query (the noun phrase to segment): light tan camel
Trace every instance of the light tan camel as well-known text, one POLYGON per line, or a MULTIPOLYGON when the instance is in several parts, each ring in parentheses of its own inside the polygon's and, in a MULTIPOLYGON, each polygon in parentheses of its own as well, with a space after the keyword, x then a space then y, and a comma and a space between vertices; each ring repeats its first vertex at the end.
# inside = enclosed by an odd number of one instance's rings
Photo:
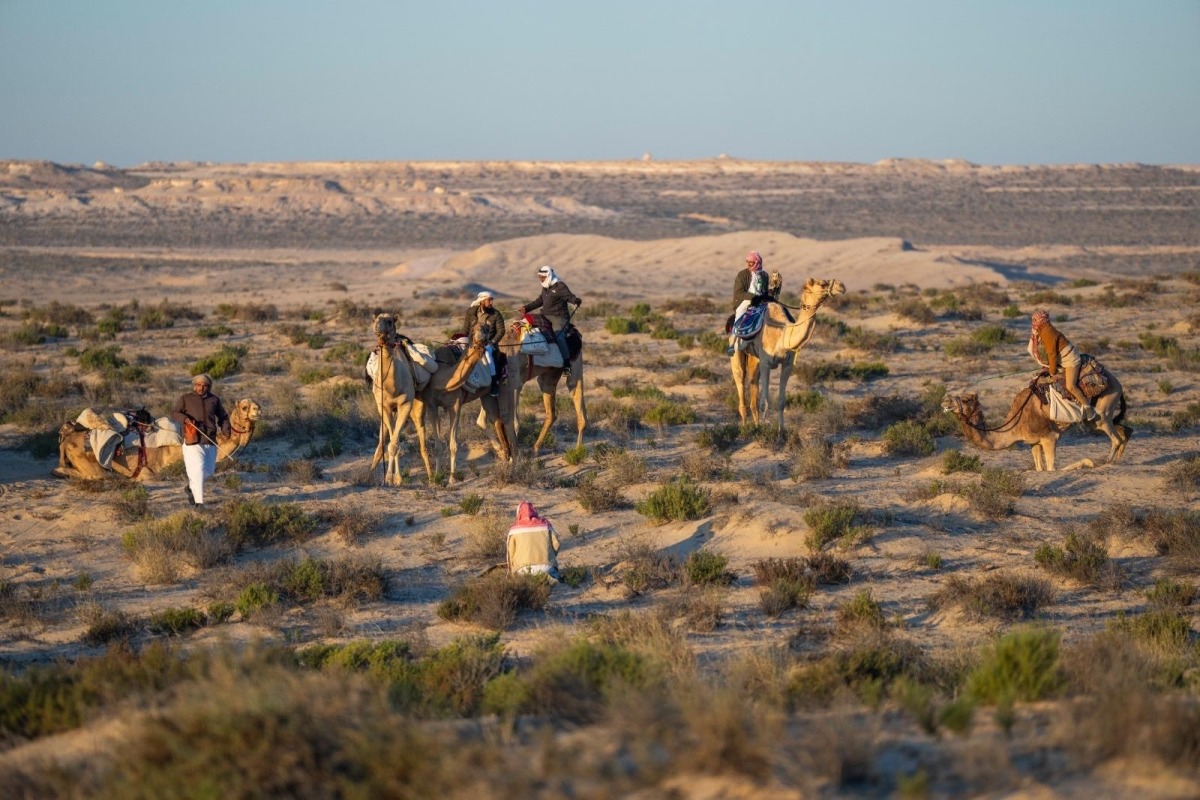
MULTIPOLYGON (((51 472, 54 476, 63 478, 102 479, 112 473, 100 466, 93 453, 86 446, 88 431, 76 431, 69 423, 60 430, 60 465, 51 472)), ((143 480, 155 477, 165 468, 182 460, 182 445, 147 447, 143 450, 145 459, 140 471, 138 467, 140 459, 138 447, 125 450, 112 459, 112 471, 125 477, 143 480)), ((231 435, 227 437, 219 433, 216 439, 218 461, 233 457, 249 442, 260 414, 260 406, 251 399, 241 399, 230 412, 231 435)))
MULTIPOLYGON (((766 319, 760 332, 731 357, 731 369, 737 395, 740 421, 745 425, 748 407, 754 423, 759 423, 765 415, 768 402, 771 371, 778 367, 780 371, 777 405, 778 424, 781 432, 784 426, 783 414, 786 401, 786 391, 797 353, 810 339, 814 331, 816 313, 828 298, 845 292, 845 285, 835 279, 810 279, 806 282, 801 294, 800 313, 796 322, 789 322, 782 306, 776 302, 768 301, 766 319), (757 376, 757 381, 748 380, 752 376, 757 376)), ((772 289, 779 285, 776 273, 772 273, 772 289)))
MULTIPOLYGON (((987 450, 1003 450, 1020 443, 1031 444, 1035 471, 1054 471, 1057 440, 1071 424, 1053 421, 1048 414, 1048 404, 1042 402, 1030 385, 1018 393, 1003 421, 993 428, 988 426, 976 394, 971 393, 960 396, 947 396, 942 403, 943 410, 954 415, 959 421, 966 439, 976 447, 987 450)), ((1111 445, 1107 463, 1114 463, 1119 460, 1132 433, 1128 426, 1121 424, 1126 408, 1121 384, 1106 370, 1108 387, 1093 403, 1099 417, 1093 422, 1084 424, 1102 430, 1110 439, 1111 445)))
MULTIPOLYGON (((386 453, 385 485, 400 485, 402 481, 399 465, 399 435, 413 410, 415 394, 414 380, 410 360, 398 337, 395 318, 390 314, 379 314, 373 320, 373 330, 380 344, 379 379, 371 381, 372 391, 380 418, 379 440, 370 468, 372 474, 386 453)), ((417 429, 421 453, 425 455, 424 427, 418 424, 417 429)))
MULTIPOLYGON (((449 418, 449 466, 448 485, 455 482, 457 452, 458 448, 457 433, 463 406, 477 399, 481 400, 482 410, 487 422, 491 424, 496 438, 492 445, 499 458, 511 462, 513 455, 513 429, 511 405, 503 392, 497 397, 490 397, 490 384, 474 390, 467 389, 465 383, 471 371, 482 357, 490 331, 485 325, 475 329, 475 338, 453 370, 439 368, 431 377, 425 387, 417 392, 412 417, 414 426, 423 428, 427 421, 427 414, 432 413, 435 430, 440 436, 438 420, 440 410, 446 410, 449 418)), ((422 444, 421 452, 429 481, 433 482, 433 470, 424 444, 425 438, 419 437, 422 444)), ((437 355, 439 362, 448 361, 449 348, 438 348, 437 355)))
MULTIPOLYGON (((556 400, 558 384, 565 370, 560 367, 546 367, 534 364, 532 357, 520 352, 521 325, 520 320, 509 327, 499 346, 508 358, 508 379, 501 387, 501 406, 513 409, 513 430, 510 434, 510 440, 515 446, 516 416, 521 392, 525 382, 536 379, 542 393, 545 417, 542 428, 533 446, 533 453, 535 457, 557 418, 556 400)), ((583 379, 583 346, 570 363, 571 371, 566 384, 574 403, 577 431, 576 448, 582 444, 587 421, 583 379)))

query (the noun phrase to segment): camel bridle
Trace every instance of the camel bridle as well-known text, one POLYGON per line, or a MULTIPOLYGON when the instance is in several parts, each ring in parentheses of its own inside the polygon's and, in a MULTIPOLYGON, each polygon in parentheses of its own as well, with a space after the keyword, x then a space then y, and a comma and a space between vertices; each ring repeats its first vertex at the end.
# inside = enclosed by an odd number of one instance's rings
MULTIPOLYGON (((958 418, 966 425, 977 431, 984 433, 1005 432, 1014 427, 1021 413, 1035 393, 1031 390, 1028 391, 1025 399, 1015 411, 1002 423, 998 426, 993 428, 977 425, 964 416, 958 418)), ((982 415, 982 410, 977 408, 982 415)))

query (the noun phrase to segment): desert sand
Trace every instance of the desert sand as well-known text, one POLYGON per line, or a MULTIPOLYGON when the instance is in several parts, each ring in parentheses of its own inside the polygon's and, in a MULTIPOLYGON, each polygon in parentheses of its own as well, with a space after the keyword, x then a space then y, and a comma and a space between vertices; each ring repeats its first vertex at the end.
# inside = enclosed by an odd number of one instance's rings
MULTIPOLYGON (((785 196, 874 180, 994 182, 995 191, 1048 195, 1064 176, 1109 175, 1100 168, 982 168, 960 162, 752 166, 731 160, 686 168, 671 164, 147 165, 125 171, 10 162, 0 205, 0 331, 7 382, 39 375, 40 397, 5 408, 0 433, 0 662, 11 676, 50 662, 93 658, 119 642, 135 650, 166 640, 186 651, 265 642, 290 647, 399 639, 438 649, 487 627, 438 615, 439 604, 497 560, 478 545, 528 498, 554 523, 562 539, 559 565, 587 570, 580 586, 555 585, 545 610, 523 612, 499 634, 508 664, 527 669, 557 644, 589 633, 594 617, 632 612, 678 633, 703 674, 733 686, 734 666, 773 663, 777 681, 863 635, 845 609, 868 592, 881 617, 867 627, 944 664, 970 664, 1001 635, 1029 624, 1058 631, 1066 651, 1149 609, 1146 593, 1160 577, 1194 586, 1199 576, 1114 517, 1118 510, 1196 511, 1195 473, 1200 327, 1195 204, 1135 212, 1156 219, 1144 241, 1081 235, 1039 240, 1020 220, 1040 216, 1043 200, 1007 213, 1003 235, 949 240, 938 222, 926 241, 881 212, 875 235, 821 236, 800 226, 749 226, 690 182, 698 175, 751 176, 785 196), (403 487, 384 487, 367 472, 377 422, 353 359, 371 347, 370 312, 395 311, 412 339, 439 343, 455 328, 476 290, 492 290, 505 317, 538 294, 534 271, 549 262, 585 301, 577 321, 586 341, 587 452, 571 454, 575 418, 560 388, 555 440, 534 460, 525 440, 515 470, 498 463, 467 407, 458 484, 428 485, 408 433, 403 487), (234 467, 211 481, 214 503, 291 503, 320 521, 301 541, 252 547, 211 568, 179 565, 170 579, 150 576, 121 543, 133 523, 117 503, 124 487, 100 492, 49 476, 56 457, 32 454, 30 436, 48 436, 84 406, 148 406, 157 416, 187 387, 189 367, 225 344, 245 348, 238 368, 214 388, 228 402, 250 396, 263 406, 261 430, 234 467), (1068 336, 1121 378, 1134 434, 1122 462, 1104 466, 1107 439, 1072 429, 1058 443, 1058 472, 1035 472, 1027 445, 990 453, 973 449, 929 398, 977 391, 993 425, 1037 370, 1025 352, 1029 312, 1044 306, 1068 336), (809 277, 841 279, 848 294, 823 308, 788 389, 787 434, 754 425, 712 446, 737 418, 722 336, 733 277, 751 247, 784 276, 785 299, 809 277), (168 609, 209 607, 255 563, 307 558, 372 561, 387 579, 383 595, 364 602, 282 603, 268 614, 234 616, 178 637, 155 631, 150 621, 168 609), (799 559, 824 551, 849 564, 849 581, 815 587, 805 607, 766 614, 755 572, 764 559, 799 559), (959 605, 930 602, 956 580, 979 581, 993 575, 1033 576, 1051 597, 1024 620, 973 615, 959 605), (698 550, 724 556, 733 582, 706 591, 680 583, 634 592, 628 577, 635 552, 685 561, 698 550), (1097 536, 1120 579, 1091 584, 1039 567, 1037 550, 1088 530, 1097 536), (80 321, 36 344, 15 339, 30 311, 66 302, 98 319, 135 299, 121 332, 90 342, 80 321), (600 199, 586 185, 629 175, 662 183, 657 196, 696 199, 667 225, 600 199), (711 497, 701 517, 654 523, 633 506, 684 473, 711 497), (978 472, 944 472, 952 450, 1018 483, 1010 511, 991 513, 970 497, 978 472), (858 532, 814 548, 808 510, 853 505, 858 532), (591 475, 617 480, 603 449, 627 455, 612 507, 590 509, 580 486, 591 475), (110 345, 141 372, 124 379, 81 365, 80 351, 110 345), (894 452, 887 429, 910 418, 931 434, 932 453, 894 452), (288 246, 278 231, 302 228, 309 214, 315 226, 339 218, 353 235, 288 246), (639 302, 662 316, 653 326, 677 335, 613 332, 609 318, 628 319, 639 302), (380 238, 379 223, 427 218, 436 234, 407 243, 380 238), (518 177, 564 175, 561 195, 521 194, 518 177), (138 311, 186 306, 169 327, 137 327, 138 311), (224 219, 257 219, 257 234, 240 226, 224 248, 213 243, 224 219), (99 642, 94 626, 107 613, 127 621, 119 636, 99 642), (690 413, 683 422, 647 421, 658 400, 690 413), (351 540, 336 529, 353 512, 367 515, 369 528, 351 540), (960 345, 988 326, 1000 341, 973 351, 960 345), (446 218, 458 215, 470 234, 457 241, 446 218), (245 310, 270 304, 278 317, 254 319, 245 310), (230 195, 255 198, 241 217, 230 195)), ((776 797, 845 795, 1185 797, 1200 794, 1200 750, 1174 758, 1138 745, 1081 753, 1077 694, 1017 703, 1011 721, 983 702, 968 732, 924 731, 897 689, 869 701, 849 690, 828 706, 781 711, 777 740, 757 730, 743 746, 769 766, 739 769, 733 756, 698 764, 673 756, 659 772, 636 767, 604 788, 603 769, 581 760, 577 782, 490 785, 497 796, 591 796, 776 797)), ((70 771, 111 755, 142 719, 174 701, 108 705, 71 731, 33 738, 5 731, 0 770, 18 788, 49 759, 70 771)), ((1171 697, 1196 708, 1196 604, 1179 608, 1187 633, 1177 657, 1191 666, 1171 697)), ((177 476, 145 481, 151 520, 186 511, 181 479, 177 476)), ((623 734, 607 716, 592 725, 554 727, 561 749, 588 735, 599 753, 623 734)), ((1182 166, 1150 197, 1195 197, 1196 169, 1182 166)), ((1123 201, 1093 191, 1096 218, 1071 230, 1101 229, 1123 201)), ((541 422, 541 398, 527 386, 520 411, 523 432, 541 422)), ((433 445, 439 470, 447 463, 444 440, 433 445)))

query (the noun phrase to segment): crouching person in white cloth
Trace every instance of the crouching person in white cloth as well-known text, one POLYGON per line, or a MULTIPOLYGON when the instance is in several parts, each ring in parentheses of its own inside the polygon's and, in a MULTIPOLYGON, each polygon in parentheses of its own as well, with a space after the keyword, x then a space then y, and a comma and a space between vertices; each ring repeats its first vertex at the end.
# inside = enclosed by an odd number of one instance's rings
POLYGON ((530 502, 522 501, 518 508, 516 520, 509 530, 507 536, 508 569, 510 574, 544 574, 557 582, 559 578, 557 556, 560 544, 552 524, 540 516, 530 502))
POLYGON ((193 378, 192 391, 180 397, 172 411, 171 418, 183 427, 183 459, 188 480, 186 491, 189 503, 198 506, 204 506, 204 480, 215 473, 217 451, 216 438, 219 430, 225 437, 230 435, 230 419, 219 398, 211 393, 212 381, 208 375, 200 374, 193 378))

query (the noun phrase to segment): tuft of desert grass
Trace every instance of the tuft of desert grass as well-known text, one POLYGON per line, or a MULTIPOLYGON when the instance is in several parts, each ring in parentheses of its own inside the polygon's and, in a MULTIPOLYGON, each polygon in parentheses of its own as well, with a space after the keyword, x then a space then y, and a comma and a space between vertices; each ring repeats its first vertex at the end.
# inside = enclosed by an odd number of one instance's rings
POLYGON ((134 563, 142 580, 154 584, 173 583, 185 574, 185 570, 204 570, 228 560, 236 549, 221 531, 215 527, 211 519, 190 511, 182 511, 160 520, 146 520, 126 530, 122 538, 123 549, 134 563))
POLYGON ((507 533, 510 523, 507 517, 501 515, 498 508, 493 504, 487 504, 482 510, 465 519, 463 526, 465 534, 464 556, 476 561, 503 561, 507 554, 507 533))
POLYGON ((1038 547, 1034 555, 1035 562, 1052 573, 1069 578, 1083 585, 1107 589, 1118 589, 1124 580, 1121 569, 1108 555, 1107 546, 1102 540, 1071 530, 1060 545, 1043 544, 1038 547))
POLYGON ((549 600, 550 584, 548 579, 541 575, 510 575, 502 571, 494 571, 481 577, 469 579, 453 587, 449 597, 438 606, 438 614, 445 619, 473 622, 495 630, 504 630, 512 625, 520 612, 542 610, 549 600))
POLYGON ((960 607, 970 618, 995 618, 1009 620, 1030 618, 1036 615, 1040 609, 1054 601, 1055 593, 1051 586, 1043 579, 1029 575, 996 571, 981 578, 972 579, 956 575, 949 576, 942 588, 929 597, 928 602, 932 609, 939 610, 954 606, 960 607))
POLYGON ((624 540, 619 546, 617 571, 623 583, 632 594, 637 595, 674 585, 681 580, 680 563, 675 557, 665 554, 641 538, 633 537, 624 540))

